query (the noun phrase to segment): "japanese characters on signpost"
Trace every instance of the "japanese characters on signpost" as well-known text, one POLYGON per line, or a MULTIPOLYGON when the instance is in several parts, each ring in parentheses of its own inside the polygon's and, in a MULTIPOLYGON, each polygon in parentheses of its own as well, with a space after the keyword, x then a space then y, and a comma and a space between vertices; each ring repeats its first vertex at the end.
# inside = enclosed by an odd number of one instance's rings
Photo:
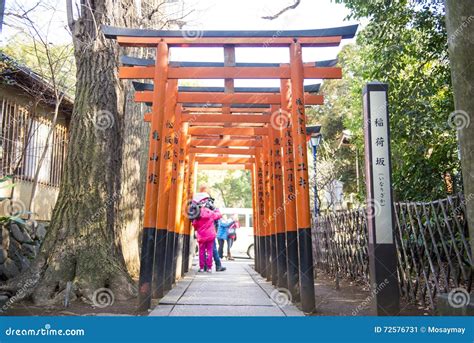
POLYGON ((394 238, 394 212, 392 196, 390 148, 390 134, 388 108, 388 85, 376 82, 365 85, 363 92, 364 126, 365 134, 365 158, 367 198, 367 221, 369 237, 369 259, 370 275, 373 299, 373 308, 376 315, 399 315, 399 293, 397 275, 397 262, 394 238))

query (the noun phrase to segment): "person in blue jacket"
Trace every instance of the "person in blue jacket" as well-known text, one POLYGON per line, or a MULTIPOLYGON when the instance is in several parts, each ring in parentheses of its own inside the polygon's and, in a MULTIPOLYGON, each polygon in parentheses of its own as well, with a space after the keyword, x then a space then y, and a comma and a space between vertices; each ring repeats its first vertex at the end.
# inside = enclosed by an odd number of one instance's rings
POLYGON ((222 215, 224 216, 219 220, 218 225, 217 235, 218 245, 218 253, 220 258, 222 259, 223 257, 224 246, 224 242, 227 242, 228 238, 228 231, 229 227, 233 224, 233 221, 228 219, 226 215, 222 215))

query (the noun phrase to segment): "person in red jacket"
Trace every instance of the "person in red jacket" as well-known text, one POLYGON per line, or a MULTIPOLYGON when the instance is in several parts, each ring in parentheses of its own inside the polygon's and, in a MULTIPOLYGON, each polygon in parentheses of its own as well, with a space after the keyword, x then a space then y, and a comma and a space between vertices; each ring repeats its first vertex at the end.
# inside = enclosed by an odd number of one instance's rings
MULTIPOLYGON (((200 267, 199 272, 203 272, 205 267, 210 274, 212 271, 213 249, 216 236, 216 232, 214 222, 222 217, 221 212, 217 209, 213 210, 203 205, 200 210, 200 216, 192 221, 193 226, 196 231, 197 240, 199 245, 199 261, 200 267)), ((205 197, 203 197, 203 193, 198 193, 195 197, 198 202, 206 201, 205 197)))

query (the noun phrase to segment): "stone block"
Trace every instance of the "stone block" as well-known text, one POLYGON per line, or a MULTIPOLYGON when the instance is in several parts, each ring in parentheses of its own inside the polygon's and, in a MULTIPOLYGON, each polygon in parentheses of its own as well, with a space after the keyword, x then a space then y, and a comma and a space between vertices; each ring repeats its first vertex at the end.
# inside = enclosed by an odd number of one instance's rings
POLYGON ((1 265, 0 270, 0 275, 2 274, 8 279, 12 278, 19 274, 20 272, 19 268, 13 260, 9 258, 7 258, 4 264, 1 265))
POLYGON ((2 247, 0 247, 0 264, 3 264, 6 260, 8 256, 7 250, 2 247))

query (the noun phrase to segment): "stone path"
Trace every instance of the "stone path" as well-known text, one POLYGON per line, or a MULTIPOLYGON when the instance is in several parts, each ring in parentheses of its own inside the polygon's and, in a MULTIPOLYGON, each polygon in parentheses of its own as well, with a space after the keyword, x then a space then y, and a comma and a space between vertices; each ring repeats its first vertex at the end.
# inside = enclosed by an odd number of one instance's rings
POLYGON ((193 270, 188 273, 184 279, 180 280, 177 284, 165 297, 161 299, 158 306, 151 312, 149 316, 303 316, 302 312, 292 304, 286 293, 280 292, 258 274, 251 266, 254 261, 248 260, 225 261, 226 271, 217 273, 197 273, 197 266, 193 264, 193 270))

